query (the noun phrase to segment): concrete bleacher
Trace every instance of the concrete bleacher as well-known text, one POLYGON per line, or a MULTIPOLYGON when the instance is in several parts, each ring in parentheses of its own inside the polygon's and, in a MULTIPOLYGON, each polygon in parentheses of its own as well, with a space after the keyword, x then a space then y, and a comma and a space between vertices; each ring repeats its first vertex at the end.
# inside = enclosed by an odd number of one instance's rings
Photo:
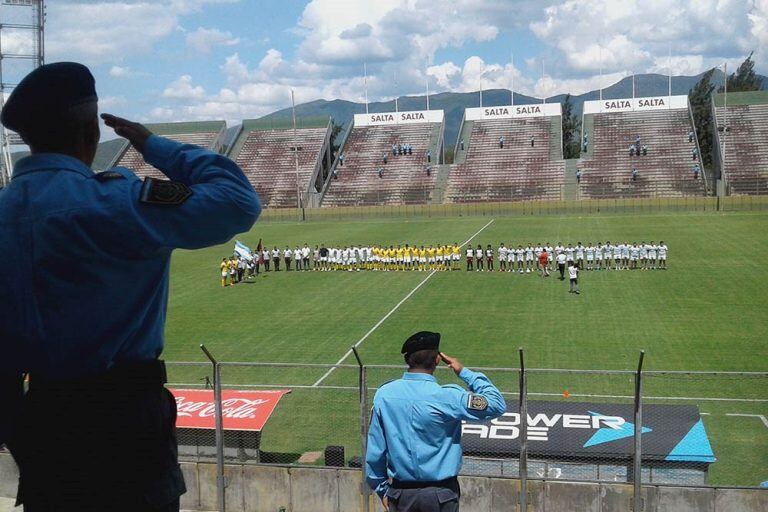
POLYGON ((345 158, 343 165, 336 167, 336 178, 330 180, 322 202, 322 206, 392 205, 427 203, 431 200, 436 178, 435 171, 428 177, 425 168, 429 165, 436 166, 439 162, 442 143, 442 123, 426 122, 425 123, 359 126, 353 127, 342 150, 345 158), (406 144, 412 145, 412 155, 393 155, 392 144, 406 144), (427 151, 431 151, 431 162, 428 162, 427 151), (387 164, 383 163, 383 156, 386 152, 387 164), (384 170, 380 179, 378 172, 380 168, 384 170))
POLYGON ((724 145, 725 162, 722 158, 722 149, 718 155, 720 168, 730 194, 735 195, 755 195, 768 193, 768 146, 764 141, 768 140, 768 91, 752 91, 741 93, 728 93, 727 124, 729 131, 725 134, 721 131, 726 125, 726 116, 723 93, 714 96, 715 121, 718 132, 719 143, 724 145))
POLYGON ((304 127, 296 130, 295 134, 292 128, 279 128, 267 127, 255 121, 244 121, 242 130, 232 146, 229 156, 241 167, 261 198, 263 206, 267 208, 298 207, 298 193, 302 195, 302 201, 306 206, 308 194, 314 190, 317 172, 323 165, 330 166, 330 144, 331 126, 329 121, 325 119, 325 124, 317 127, 304 127), (294 147, 298 147, 298 185, 294 151, 294 147))
POLYGON ((688 143, 688 133, 693 130, 691 115, 687 107, 683 108, 592 113, 585 113, 583 126, 589 128, 589 143, 587 152, 582 154, 577 166, 582 172, 579 188, 579 199, 597 199, 661 197, 676 197, 706 194, 706 183, 701 162, 692 158, 692 150, 697 148, 696 138, 688 143), (641 143, 648 146, 647 156, 629 156, 629 146, 634 143, 637 136, 641 137, 641 143), (698 179, 694 178, 693 167, 697 162, 702 169, 698 179), (637 181, 632 181, 632 168, 638 170, 637 181))
POLYGON ((558 132, 553 129, 553 123, 560 123, 561 118, 557 116, 507 119, 473 120, 467 137, 462 130, 465 146, 464 152, 460 151, 460 162, 451 167, 444 200, 453 203, 472 202, 538 200, 560 200, 565 167, 559 139, 555 142, 552 135, 558 132), (559 154, 553 154, 551 146, 554 141, 559 149, 559 154), (499 148, 499 139, 504 136, 504 148, 499 148), (530 136, 534 136, 534 147, 530 145, 530 136))
MULTIPOLYGON (((222 121, 204 121, 202 122, 190 122, 151 124, 145 125, 151 132, 185 144, 191 144, 217 151, 220 145, 222 136, 226 128, 226 123, 222 121)), ((143 156, 134 148, 127 144, 111 166, 125 167, 132 170, 138 177, 143 178, 148 176, 163 179, 167 179, 165 175, 151 165, 145 162, 143 156)))

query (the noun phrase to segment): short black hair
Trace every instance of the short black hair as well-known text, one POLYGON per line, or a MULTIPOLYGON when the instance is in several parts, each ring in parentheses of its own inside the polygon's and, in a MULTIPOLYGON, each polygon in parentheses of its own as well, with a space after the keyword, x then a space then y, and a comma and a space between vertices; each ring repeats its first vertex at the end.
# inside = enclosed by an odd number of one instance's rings
POLYGON ((406 354, 404 356, 405 361, 409 368, 413 369, 416 368, 426 370, 434 370, 436 367, 436 361, 439 354, 438 350, 427 349, 425 350, 420 350, 412 353, 406 354))

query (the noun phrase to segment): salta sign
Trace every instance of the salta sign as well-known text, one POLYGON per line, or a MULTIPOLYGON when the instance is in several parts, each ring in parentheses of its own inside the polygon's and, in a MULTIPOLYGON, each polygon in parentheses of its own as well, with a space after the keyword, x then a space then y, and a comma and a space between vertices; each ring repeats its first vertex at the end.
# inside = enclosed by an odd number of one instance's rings
POLYGON ((540 104, 536 104, 497 106, 466 108, 465 111, 465 121, 475 121, 501 119, 528 118, 533 117, 552 117, 561 116, 562 112, 560 103, 545 103, 540 104))
MULTIPOLYGON (((222 390, 222 409, 224 430, 255 431, 261 431, 280 400, 289 390, 264 390, 254 391, 222 390)), ((215 429, 215 410, 213 390, 185 389, 169 389, 175 398, 177 406, 177 417, 176 426, 180 428, 215 429)))
POLYGON ((678 95, 674 96, 667 96, 619 99, 609 99, 589 101, 584 101, 584 114, 656 110, 681 109, 688 107, 688 97, 685 95, 678 95))
POLYGON ((408 111, 380 113, 358 114, 354 114, 354 126, 367 126, 388 125, 407 124, 430 123, 439 123, 443 122, 444 114, 443 110, 425 110, 421 111, 408 111))

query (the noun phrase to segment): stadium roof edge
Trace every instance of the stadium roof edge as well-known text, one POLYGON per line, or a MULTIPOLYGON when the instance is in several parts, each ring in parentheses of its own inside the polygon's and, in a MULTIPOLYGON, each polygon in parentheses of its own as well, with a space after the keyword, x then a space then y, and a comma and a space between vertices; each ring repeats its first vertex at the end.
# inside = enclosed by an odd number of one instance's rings
MULTIPOLYGON (((753 91, 729 92, 727 100, 729 106, 748 105, 753 105, 768 104, 768 91, 762 90, 764 91, 753 91)), ((714 100, 716 107, 723 107, 725 93, 714 93, 714 100)))
POLYGON ((146 124, 145 126, 154 133, 160 135, 169 135, 185 133, 202 133, 219 132, 226 126, 226 122, 222 120, 218 121, 200 121, 180 122, 164 123, 146 124))
MULTIPOLYGON (((257 119, 244 119, 242 122, 243 132, 262 130, 284 130, 293 128, 293 122, 291 118, 259 118, 257 119)), ((297 117, 296 121, 297 129, 314 128, 326 128, 332 116, 315 116, 297 117)))

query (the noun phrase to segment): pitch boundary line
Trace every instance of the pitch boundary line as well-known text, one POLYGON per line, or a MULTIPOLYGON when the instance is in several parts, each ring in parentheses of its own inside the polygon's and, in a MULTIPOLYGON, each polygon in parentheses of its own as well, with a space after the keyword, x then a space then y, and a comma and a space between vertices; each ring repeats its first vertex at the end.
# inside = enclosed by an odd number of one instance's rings
MULTIPOLYGON (((438 271, 432 270, 428 275, 385 315, 361 338, 353 345, 354 349, 358 347, 404 303, 420 288, 438 271)), ((314 383, 312 387, 318 387, 327 377, 331 375, 338 365, 342 364, 352 353, 351 347, 337 362, 334 366, 329 369, 323 376, 314 383)), ((470 242, 485 229, 493 223, 495 219, 492 219, 459 246, 462 248, 470 242)))
POLYGON ((739 417, 752 417, 760 419, 765 426, 767 429, 768 427, 768 419, 763 415, 753 414, 731 413, 726 413, 726 416, 739 417))

